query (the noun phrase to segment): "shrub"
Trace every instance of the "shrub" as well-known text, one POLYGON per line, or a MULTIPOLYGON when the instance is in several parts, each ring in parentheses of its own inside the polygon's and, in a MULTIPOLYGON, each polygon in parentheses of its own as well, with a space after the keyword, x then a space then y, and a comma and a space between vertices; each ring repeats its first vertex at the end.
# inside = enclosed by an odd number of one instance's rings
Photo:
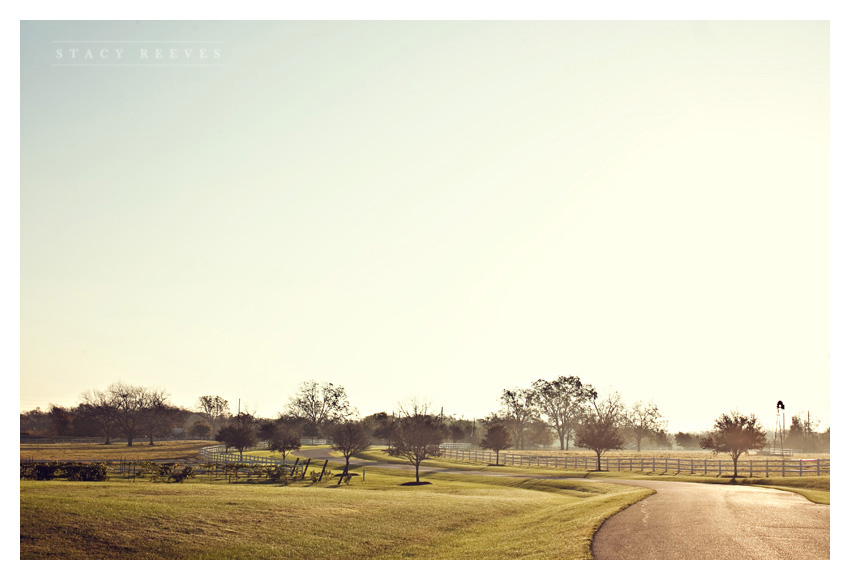
POLYGON ((177 472, 173 472, 171 475, 171 479, 173 482, 182 483, 186 479, 190 477, 194 477, 193 467, 186 465, 181 471, 177 472))
POLYGON ((63 465, 65 475, 69 481, 105 481, 108 479, 107 472, 107 467, 105 463, 93 463, 89 464, 75 463, 68 463, 63 465))

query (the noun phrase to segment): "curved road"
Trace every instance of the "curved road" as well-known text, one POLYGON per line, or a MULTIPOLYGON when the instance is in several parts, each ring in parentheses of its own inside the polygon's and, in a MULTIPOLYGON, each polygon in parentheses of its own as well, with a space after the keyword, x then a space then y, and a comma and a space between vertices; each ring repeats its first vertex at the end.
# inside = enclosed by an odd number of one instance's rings
POLYGON ((702 559, 707 560, 772 560, 787 559, 802 560, 830 558, 830 506, 812 503, 798 494, 765 488, 679 482, 616 480, 619 484, 653 488, 657 493, 642 500, 608 519, 597 532, 592 543, 592 554, 595 559, 656 560, 702 559))
MULTIPOLYGON (((830 506, 812 503, 798 494, 765 488, 666 481, 614 479, 589 480, 655 489, 656 493, 640 501, 605 521, 594 537, 591 549, 594 559, 653 560, 783 560, 830 559, 830 506)), ((351 463, 352 470, 365 466, 401 469, 413 469, 405 465, 356 460, 351 463)), ((298 452, 302 456, 339 462, 340 457, 332 457, 325 448, 298 452)), ((422 472, 444 472, 495 476, 492 472, 457 471, 447 468, 425 468, 422 472)))

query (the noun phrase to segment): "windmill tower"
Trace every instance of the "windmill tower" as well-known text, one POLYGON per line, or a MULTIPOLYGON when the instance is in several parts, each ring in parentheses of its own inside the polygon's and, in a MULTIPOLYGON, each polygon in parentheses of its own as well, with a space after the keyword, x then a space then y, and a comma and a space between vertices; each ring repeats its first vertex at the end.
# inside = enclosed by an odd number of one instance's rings
POLYGON ((777 410, 774 434, 773 453, 776 454, 784 455, 785 416, 784 412, 785 408, 784 402, 778 401, 776 406, 777 410), (779 446, 777 448, 777 438, 779 442, 779 446))

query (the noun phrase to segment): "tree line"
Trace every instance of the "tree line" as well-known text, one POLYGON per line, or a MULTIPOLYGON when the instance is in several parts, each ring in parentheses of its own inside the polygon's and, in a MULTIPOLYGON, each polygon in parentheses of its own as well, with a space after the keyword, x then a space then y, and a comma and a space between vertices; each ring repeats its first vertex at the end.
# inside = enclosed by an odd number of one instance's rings
MULTIPOLYGON (((375 413, 361 419, 341 385, 304 381, 275 420, 240 411, 233 415, 228 401, 217 395, 201 395, 192 409, 176 407, 165 390, 115 383, 104 390, 84 393, 78 406, 67 408, 51 405, 46 413, 39 409, 21 414, 21 433, 62 436, 101 436, 107 444, 119 436, 130 446, 142 438, 152 446, 156 438, 172 435, 176 429, 195 439, 213 438, 241 452, 263 441, 283 456, 300 448, 302 438, 326 438, 345 456, 347 472, 349 458, 375 442, 386 443, 388 453, 405 459, 417 468, 424 459, 437 455, 443 441, 464 442, 497 452, 510 448, 550 447, 556 439, 562 450, 569 450, 571 444, 596 452, 598 465, 604 452, 633 444, 637 452, 646 447, 671 449, 675 444, 686 449, 703 448, 730 452, 717 436, 718 426, 704 433, 667 433, 667 422, 654 402, 638 401, 628 406, 617 391, 601 396, 594 387, 574 376, 559 376, 554 380, 536 380, 527 388, 503 389, 498 410, 481 419, 467 419, 433 413, 427 405, 413 401, 390 412, 375 413)), ((816 433, 817 420, 795 415, 784 443, 810 452, 829 447, 829 431, 816 433)), ((754 423, 751 427, 765 436, 752 438, 747 444, 767 446, 766 431, 754 423)), ((724 415, 727 425, 741 421, 740 414, 724 415)))

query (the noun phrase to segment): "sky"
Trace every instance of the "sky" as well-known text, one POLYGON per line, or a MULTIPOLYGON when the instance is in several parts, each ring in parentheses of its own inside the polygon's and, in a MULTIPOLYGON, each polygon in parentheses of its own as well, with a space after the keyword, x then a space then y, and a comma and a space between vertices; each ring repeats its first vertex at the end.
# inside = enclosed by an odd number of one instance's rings
POLYGON ((775 426, 777 400, 784 400, 786 417, 808 412, 830 427, 830 23, 822 20, 642 21, 479 21, 23 22, 20 39, 20 409, 77 404, 85 391, 105 389, 115 381, 168 390, 174 403, 192 408, 200 395, 218 395, 263 417, 276 417, 304 380, 342 384, 361 415, 391 410, 415 398, 456 417, 479 418, 498 410, 502 389, 528 388, 535 380, 574 375, 604 393, 618 390, 626 403, 655 401, 672 431, 706 431, 723 411, 755 413, 769 430, 775 426))

